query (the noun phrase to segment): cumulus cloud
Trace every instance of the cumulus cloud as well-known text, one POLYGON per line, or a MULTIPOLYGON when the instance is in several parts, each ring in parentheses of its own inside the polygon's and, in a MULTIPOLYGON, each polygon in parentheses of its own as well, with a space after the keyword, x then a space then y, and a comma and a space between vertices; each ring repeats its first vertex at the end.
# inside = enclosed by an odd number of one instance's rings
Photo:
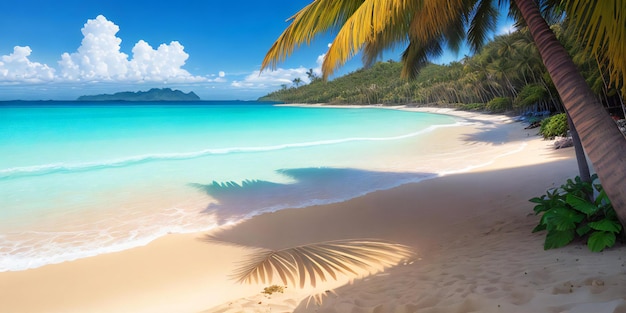
POLYGON ((101 15, 87 21, 81 31, 83 35, 82 41, 76 52, 70 53, 63 53, 58 64, 58 71, 46 65, 28 60, 33 50, 28 46, 15 46, 12 54, 0 56, 0 83, 36 83, 53 81, 58 82, 161 82, 174 83, 204 82, 209 80, 204 77, 192 75, 182 68, 189 57, 184 48, 179 42, 173 41, 169 44, 161 44, 156 50, 143 40, 136 43, 132 50, 132 59, 120 50, 121 39, 116 35, 120 27, 101 15))
POLYGON ((73 53, 64 53, 59 62, 61 78, 71 81, 102 81, 175 82, 191 82, 204 81, 205 79, 199 76, 194 76, 182 68, 189 56, 179 42, 173 41, 169 44, 161 44, 156 50, 143 40, 136 43, 132 50, 132 59, 128 59, 128 55, 120 51, 121 38, 116 37, 119 27, 101 15, 92 20, 88 20, 82 29, 83 39, 79 48, 73 53))
POLYGON ((290 69, 278 68, 272 71, 265 71, 261 73, 257 70, 247 76, 241 81, 232 81, 231 86, 239 88, 258 88, 260 89, 272 87, 278 87, 282 85, 292 85, 294 78, 300 78, 303 83, 307 84, 311 81, 307 72, 313 69, 313 74, 318 77, 321 77, 322 73, 321 67, 326 54, 322 54, 317 57, 316 61, 317 67, 308 69, 302 66, 290 69))
POLYGON ((44 64, 30 61, 28 57, 33 52, 29 46, 15 46, 11 54, 1 56, 0 60, 0 82, 22 82, 39 83, 53 80, 55 70, 44 64))
MULTIPOLYGON (((133 46, 131 51, 122 52, 121 47, 122 39, 117 36, 121 28, 101 14, 94 19, 88 19, 81 30, 83 37, 77 50, 63 53, 54 67, 29 60, 32 52, 29 46, 16 46, 11 54, 0 56, 0 85, 15 85, 48 82, 60 83, 65 88, 83 88, 88 85, 92 88, 103 88, 102 92, 118 83, 125 84, 140 83, 145 86, 159 86, 165 84, 177 85, 206 84, 205 89, 218 83, 228 88, 226 84, 230 82, 230 88, 255 92, 264 92, 278 88, 282 85, 292 85, 294 79, 299 78, 305 84, 310 82, 308 75, 309 68, 302 66, 295 68, 282 68, 272 71, 240 73, 228 73, 224 71, 196 76, 183 69, 189 57, 181 43, 173 40, 168 44, 164 43, 154 47, 144 40, 140 40, 133 46)), ((324 54, 318 57, 313 71, 316 76, 321 76, 321 65, 325 56, 324 54)))

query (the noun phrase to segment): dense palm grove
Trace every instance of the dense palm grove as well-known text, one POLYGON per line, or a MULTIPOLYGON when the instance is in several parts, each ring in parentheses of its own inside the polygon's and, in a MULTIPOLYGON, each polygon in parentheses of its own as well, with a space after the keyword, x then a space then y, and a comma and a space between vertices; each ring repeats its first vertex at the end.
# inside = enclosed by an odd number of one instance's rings
MULTIPOLYGON (((345 76, 327 82, 315 76, 311 70, 307 74, 312 83, 296 87, 302 82, 302 78, 291 87, 286 86, 262 98, 266 100, 275 100, 294 103, 373 104, 395 105, 399 104, 456 106, 467 109, 484 109, 494 112, 510 110, 523 111, 540 111, 563 112, 563 108, 559 97, 530 36, 524 28, 513 33, 496 37, 486 45, 479 53, 447 65, 427 64, 413 81, 401 78, 402 63, 392 61, 378 62, 370 68, 362 69, 345 76)), ((551 27, 571 55, 589 85, 605 106, 610 114, 623 117, 624 113, 621 94, 614 85, 610 85, 608 75, 600 70, 601 65, 577 44, 576 35, 565 30, 570 28, 555 25, 551 27)))

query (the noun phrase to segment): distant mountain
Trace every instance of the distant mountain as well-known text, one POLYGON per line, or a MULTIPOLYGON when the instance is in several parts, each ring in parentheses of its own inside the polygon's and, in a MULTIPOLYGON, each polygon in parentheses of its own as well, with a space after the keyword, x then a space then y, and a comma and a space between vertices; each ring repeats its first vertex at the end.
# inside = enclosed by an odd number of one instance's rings
POLYGON ((201 99, 193 92, 185 93, 179 90, 173 90, 170 88, 153 88, 148 91, 128 92, 120 92, 113 94, 87 95, 81 96, 76 100, 80 101, 197 101, 201 99))

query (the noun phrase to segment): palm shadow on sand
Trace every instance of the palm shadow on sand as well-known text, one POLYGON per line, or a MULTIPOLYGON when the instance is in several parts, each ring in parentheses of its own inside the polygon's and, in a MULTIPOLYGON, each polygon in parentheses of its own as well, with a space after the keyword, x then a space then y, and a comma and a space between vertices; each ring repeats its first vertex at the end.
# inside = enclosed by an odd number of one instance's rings
POLYGON ((240 183, 234 182, 213 182, 209 184, 191 184, 192 186, 201 190, 218 202, 209 204, 203 213, 215 214, 221 224, 230 220, 238 220, 265 212, 269 212, 287 208, 295 208, 343 201, 352 198, 377 190, 386 189, 408 183, 435 177, 434 173, 382 172, 345 168, 299 168, 279 170, 280 174, 290 178, 294 182, 288 183, 281 183, 259 180, 247 180, 240 183))
MULTIPOLYGON (((366 273, 378 272, 413 258, 415 254, 410 247, 386 240, 367 238, 357 238, 347 235, 348 239, 316 241, 312 243, 299 241, 295 233, 291 234, 293 245, 279 247, 238 240, 221 236, 220 233, 208 235, 202 240, 251 247, 256 249, 246 260, 239 260, 241 265, 231 277, 240 283, 269 284, 276 278, 284 285, 289 285, 296 288, 303 288, 307 285, 315 287, 318 281, 334 280, 343 275, 357 277, 366 273)), ((370 191, 386 189, 403 184, 434 177, 436 174, 402 172, 398 173, 369 171, 343 168, 302 168, 278 171, 292 179, 293 183, 278 183, 256 180, 239 183, 231 182, 220 183, 216 182, 207 185, 195 184, 194 186, 202 190, 219 202, 209 205, 204 212, 217 215, 221 223, 231 218, 238 219, 257 213, 287 208, 293 208, 331 202, 337 202, 358 196, 370 191)), ((324 294, 311 295, 315 302, 321 303, 324 294)))

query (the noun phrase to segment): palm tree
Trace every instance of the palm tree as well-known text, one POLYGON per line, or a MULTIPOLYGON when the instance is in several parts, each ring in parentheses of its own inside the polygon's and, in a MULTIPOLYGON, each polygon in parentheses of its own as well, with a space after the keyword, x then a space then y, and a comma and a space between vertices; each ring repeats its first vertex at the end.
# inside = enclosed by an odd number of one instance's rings
MULTIPOLYGON (((483 44, 488 29, 493 29, 496 12, 491 0, 452 0, 443 2, 436 0, 408 1, 394 0, 347 0, 341 1, 315 0, 291 18, 291 23, 269 50, 262 64, 262 69, 276 66, 278 62, 283 60, 298 46, 311 41, 316 34, 339 28, 337 35, 326 55, 322 68, 324 79, 359 51, 363 50, 365 64, 374 60, 386 49, 401 43, 407 46, 402 56, 404 77, 413 78, 429 56, 441 53, 441 41, 454 48, 465 36, 474 52, 483 44)), ((626 225, 626 191, 623 187, 626 175, 626 140, 590 89, 567 53, 547 24, 534 0, 513 0, 521 18, 526 24, 567 111, 579 133, 583 145, 617 213, 622 224, 626 225)), ((609 61, 612 80, 619 83, 626 72, 624 15, 626 2, 619 0, 574 0, 566 2, 567 15, 585 33, 584 37, 595 54, 609 61), (614 13, 617 7, 620 14, 614 13)))
POLYGON ((623 188, 623 182, 626 177, 626 140, 604 109, 601 103, 588 86, 575 65, 565 50, 540 14, 536 5, 532 1, 514 0, 528 26, 531 34, 537 44, 539 52, 560 96, 574 127, 577 131, 583 146, 594 166, 614 206, 622 224, 626 224, 626 193, 623 188))
POLYGON ((307 76, 311 82, 315 81, 317 78, 317 76, 312 68, 311 68, 306 72, 307 76))
POLYGON ((295 78, 293 81, 293 83, 297 86, 295 87, 299 87, 299 86, 302 82, 301 78, 297 77, 299 78, 295 78))

